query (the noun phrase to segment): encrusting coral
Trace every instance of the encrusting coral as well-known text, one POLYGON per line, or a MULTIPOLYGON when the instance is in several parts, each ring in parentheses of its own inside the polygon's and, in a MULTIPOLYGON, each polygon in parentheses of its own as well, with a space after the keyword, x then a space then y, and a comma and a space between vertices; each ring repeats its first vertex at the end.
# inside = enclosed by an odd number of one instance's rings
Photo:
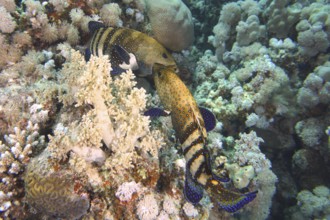
POLYGON ((254 169, 251 165, 247 166, 241 167, 237 164, 225 164, 225 169, 228 170, 229 174, 229 176, 233 182, 236 188, 241 189, 247 187, 250 182, 250 181, 255 175, 254 169))

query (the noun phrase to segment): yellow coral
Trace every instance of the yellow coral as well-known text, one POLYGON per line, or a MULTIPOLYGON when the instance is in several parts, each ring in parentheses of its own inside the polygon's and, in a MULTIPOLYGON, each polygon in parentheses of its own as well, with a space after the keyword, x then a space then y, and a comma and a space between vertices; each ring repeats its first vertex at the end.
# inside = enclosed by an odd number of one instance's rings
POLYGON ((250 181, 255 175, 254 168, 250 165, 242 167, 241 167, 237 164, 233 164, 225 163, 225 167, 229 172, 229 176, 232 180, 236 188, 241 189, 247 187, 250 182, 250 181))

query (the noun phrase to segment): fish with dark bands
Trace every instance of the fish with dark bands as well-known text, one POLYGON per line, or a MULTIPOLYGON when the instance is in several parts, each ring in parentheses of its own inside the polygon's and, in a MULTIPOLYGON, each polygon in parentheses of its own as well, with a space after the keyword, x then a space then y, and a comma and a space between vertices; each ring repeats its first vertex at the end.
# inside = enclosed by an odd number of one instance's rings
POLYGON ((108 55, 113 69, 115 73, 123 72, 129 69, 135 70, 141 76, 151 75, 153 66, 156 62, 165 66, 176 66, 175 61, 170 52, 157 41, 153 38, 141 32, 132 29, 124 28, 105 27, 101 22, 91 21, 89 24, 89 29, 93 36, 89 47, 86 51, 85 57, 87 61, 91 54, 98 56, 108 55))
POLYGON ((204 108, 199 108, 194 98, 189 90, 177 75, 174 68, 170 66, 166 66, 159 64, 155 64, 153 69, 154 73, 154 80, 157 92, 164 107, 167 113, 161 114, 159 107, 155 111, 152 109, 147 111, 146 115, 155 116, 167 115, 171 116, 173 127, 180 142, 182 150, 184 154, 186 162, 186 168, 184 192, 186 199, 193 204, 197 203, 202 199, 204 189, 206 190, 214 203, 218 204, 219 207, 229 212, 235 212, 254 199, 257 195, 257 191, 244 194, 226 189, 221 183, 229 181, 229 179, 216 176, 212 171, 209 152, 206 146, 207 131, 212 130, 215 126, 215 117, 210 111, 204 108))

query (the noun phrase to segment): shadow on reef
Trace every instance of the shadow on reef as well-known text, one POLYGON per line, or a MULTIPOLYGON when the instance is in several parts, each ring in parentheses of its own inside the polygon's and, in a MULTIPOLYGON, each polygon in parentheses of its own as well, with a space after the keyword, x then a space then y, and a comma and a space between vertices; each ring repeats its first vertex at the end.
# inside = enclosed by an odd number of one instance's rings
POLYGON ((267 219, 269 220, 282 219, 290 219, 290 214, 289 207, 293 207, 298 204, 297 197, 298 193, 302 190, 308 190, 312 191, 317 186, 322 185, 327 186, 330 181, 329 172, 327 168, 329 166, 319 151, 303 148, 303 144, 296 134, 292 134, 284 128, 281 134, 267 130, 255 129, 258 135, 264 139, 266 144, 261 145, 261 151, 272 161, 272 169, 277 176, 280 177, 278 180, 276 193, 272 200, 271 212, 267 219), (305 166, 301 166, 300 162, 304 160, 305 166), (286 139, 286 143, 282 142, 286 139))
POLYGON ((193 16, 196 19, 195 24, 195 35, 196 37, 195 42, 195 46, 200 49, 206 50, 207 49, 213 49, 213 47, 208 41, 208 36, 213 35, 213 28, 218 22, 220 12, 222 5, 232 1, 216 0, 208 0, 200 1, 186 0, 182 0, 188 7, 190 9, 193 16), (204 20, 208 20, 207 24, 205 24, 204 20))

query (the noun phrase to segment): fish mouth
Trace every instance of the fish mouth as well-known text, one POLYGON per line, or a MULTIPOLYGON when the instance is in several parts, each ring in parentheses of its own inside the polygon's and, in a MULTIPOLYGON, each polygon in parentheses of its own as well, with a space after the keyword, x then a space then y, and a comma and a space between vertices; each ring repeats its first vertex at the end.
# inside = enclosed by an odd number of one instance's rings
POLYGON ((178 69, 176 65, 166 65, 158 63, 154 63, 153 68, 152 66, 153 73, 154 73, 165 70, 170 71, 177 73, 178 73, 178 69))

